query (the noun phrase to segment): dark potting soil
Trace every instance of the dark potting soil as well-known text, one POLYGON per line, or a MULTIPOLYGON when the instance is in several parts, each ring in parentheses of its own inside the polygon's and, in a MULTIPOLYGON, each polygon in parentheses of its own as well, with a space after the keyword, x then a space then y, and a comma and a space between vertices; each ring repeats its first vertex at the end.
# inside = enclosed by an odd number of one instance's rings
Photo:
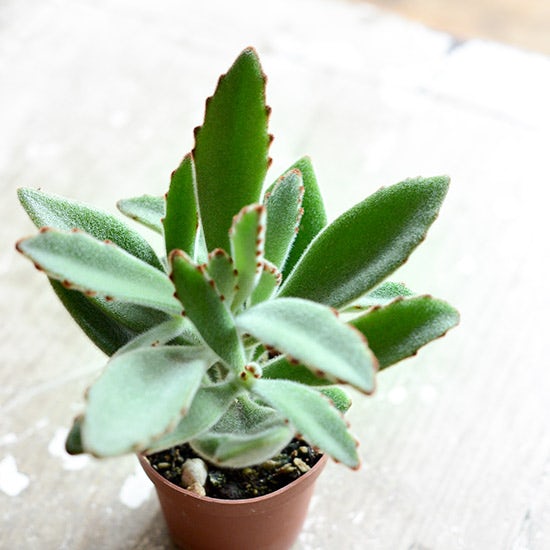
MULTIPOLYGON (((205 487, 206 495, 210 497, 224 499, 243 499, 261 496, 280 489, 299 477, 315 465, 322 455, 314 450, 302 440, 293 439, 289 445, 273 458, 259 465, 240 469, 223 469, 208 463, 208 475, 205 487)), ((187 458, 198 458, 189 445, 185 444, 161 452, 152 454, 147 457, 153 468, 171 482, 181 487, 182 466, 187 458)))

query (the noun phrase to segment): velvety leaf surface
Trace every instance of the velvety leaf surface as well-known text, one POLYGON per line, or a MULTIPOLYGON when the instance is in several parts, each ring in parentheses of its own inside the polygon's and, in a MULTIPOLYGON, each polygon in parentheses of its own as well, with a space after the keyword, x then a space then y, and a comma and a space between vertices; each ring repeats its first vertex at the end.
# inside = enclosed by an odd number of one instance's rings
POLYGON ((165 214, 165 201, 163 197, 147 195, 142 196, 122 199, 117 202, 117 207, 121 213, 141 224, 153 230, 158 233, 162 234, 163 230, 161 220, 165 214))
POLYGON ((389 281, 383 283, 377 288, 361 297, 346 308, 345 311, 352 311, 363 310, 378 306, 386 305, 399 297, 409 297, 415 294, 403 284, 389 281))
POLYGON ((304 191, 301 174, 298 170, 293 169, 281 177, 270 192, 265 195, 264 202, 267 212, 267 225, 265 243, 264 257, 278 268, 282 268, 295 239, 302 214, 301 208, 304 191))
POLYGON ((76 228, 86 232, 99 240, 109 240, 128 252, 132 255, 159 269, 165 270, 154 251, 146 240, 119 220, 108 214, 81 203, 29 188, 19 188, 18 193, 19 200, 31 219, 38 228, 51 227, 64 231, 69 231, 76 228))
POLYGON ((148 453, 160 451, 186 442, 212 427, 228 409, 238 394, 240 390, 234 383, 223 383, 219 384, 200 388, 197 392, 192 404, 188 412, 181 420, 178 425, 174 430, 153 443, 147 450, 148 453))
POLYGON ((127 302, 106 300, 104 297, 98 296, 91 299, 93 303, 101 309, 106 314, 113 318, 112 319, 137 333, 141 333, 160 323, 167 321, 171 317, 163 311, 127 302))
POLYGON ((314 240, 281 288, 280 295, 302 297, 339 308, 353 301, 373 288, 406 261, 412 251, 424 238, 427 231, 436 218, 450 182, 446 176, 433 178, 408 180, 378 191, 339 217, 314 240))
POLYGON ((234 219, 230 232, 230 249, 237 275, 236 291, 231 308, 235 311, 246 301, 254 289, 262 273, 262 267, 265 237, 266 210, 263 205, 250 205, 243 208, 234 219))
POLYGON ((141 348, 112 358, 101 376, 89 391, 86 413, 82 427, 82 438, 85 450, 99 456, 111 456, 144 449, 156 438, 174 427, 190 406, 207 367, 207 363, 201 355, 201 350, 179 346, 161 346, 153 348, 141 348))
POLYGON ((124 347, 120 348, 115 355, 120 355, 139 348, 154 347, 166 344, 177 337, 185 331, 192 324, 188 319, 181 317, 175 317, 164 322, 137 336, 127 343, 124 347))
POLYGON ((228 468, 243 468, 263 462, 278 454, 292 439, 293 435, 288 426, 281 421, 279 425, 270 427, 258 432, 237 434, 229 433, 215 433, 207 432, 190 442, 192 447, 200 456, 213 463, 228 468))
POLYGON ((237 282, 237 274, 233 260, 223 249, 216 249, 208 255, 207 272, 215 282, 219 294, 225 298, 226 303, 231 304, 236 290, 237 282))
POLYGON ((219 248, 229 251, 228 232, 234 215, 246 205, 258 202, 268 163, 268 150, 270 139, 267 131, 268 111, 265 102, 265 80, 257 54, 252 48, 247 48, 241 54, 226 74, 220 78, 214 95, 207 100, 204 124, 195 131, 195 147, 193 151, 196 166, 197 190, 200 213, 208 250, 219 248))
POLYGON ((342 388, 335 386, 326 386, 328 387, 319 388, 318 391, 326 397, 329 398, 333 405, 338 411, 342 413, 346 413, 349 409, 351 407, 352 401, 350 397, 342 388))
POLYGON ((122 346, 135 337, 137 333, 115 320, 90 299, 85 296, 79 291, 67 289, 58 281, 50 279, 51 284, 56 294, 70 314, 84 332, 97 347, 110 357, 122 346))
POLYGON ((297 161, 290 169, 295 169, 299 170, 302 176, 302 183, 305 190, 302 202, 303 213, 301 217, 297 235, 284 266, 283 275, 285 280, 307 247, 314 238, 327 224, 327 218, 324 205, 312 164, 310 158, 306 156, 297 161))
POLYGON ((166 214, 163 223, 165 239, 166 253, 168 256, 172 250, 181 249, 193 258, 198 222, 198 218, 195 194, 195 174, 192 156, 190 154, 185 156, 178 168, 172 173, 170 185, 166 198, 166 214))
POLYGON ((178 297, 185 309, 185 313, 195 325, 202 338, 225 363, 236 371, 240 371, 246 362, 243 348, 235 327, 234 319, 225 303, 217 292, 214 281, 206 272, 204 265, 198 266, 182 251, 174 251, 170 256, 173 280, 176 287, 178 297))
POLYGON ((280 285, 282 281, 282 274, 276 267, 276 266, 265 260, 262 263, 262 269, 259 280, 251 296, 250 301, 252 305, 266 300, 273 296, 280 285))
POLYGON ((285 356, 279 356, 262 366, 262 377, 269 379, 285 379, 297 382, 310 386, 325 386, 332 385, 333 381, 321 377, 316 375, 308 368, 299 364, 292 364, 285 356))
POLYGON ((294 436, 293 432, 278 412, 269 407, 257 404, 244 394, 237 399, 220 420, 212 429, 191 441, 191 445, 195 451, 205 458, 217 464, 227 467, 241 468, 262 462, 272 457, 282 450, 294 436))
POLYGON ((399 299, 385 306, 370 311, 350 322, 366 336, 370 347, 377 357, 381 368, 385 368, 405 358, 415 354, 419 348, 433 340, 442 336, 451 328, 459 323, 459 314, 454 308, 445 302, 428 296, 421 296, 405 299, 399 299))
POLYGON ((17 245, 18 250, 30 259, 51 278, 61 281, 66 286, 92 295, 96 294, 165 311, 172 314, 178 314, 181 310, 181 306, 173 296, 173 286, 165 273, 138 259, 112 243, 101 242, 81 231, 68 233, 47 229, 35 236, 19 241, 17 245))
POLYGON ((236 320, 237 327, 242 331, 252 335, 265 345, 269 346, 293 358, 321 376, 335 381, 348 383, 367 393, 373 391, 376 360, 359 332, 339 320, 331 309, 323 305, 296 298, 280 298, 258 304, 240 314, 236 320))
POLYGON ((347 429, 347 425, 340 412, 331 404, 329 399, 313 389, 291 381, 258 379, 254 383, 252 391, 264 401, 279 411, 286 417, 309 444, 318 447, 336 460, 343 463, 352 468, 357 468, 360 462, 357 452, 357 442, 347 429))

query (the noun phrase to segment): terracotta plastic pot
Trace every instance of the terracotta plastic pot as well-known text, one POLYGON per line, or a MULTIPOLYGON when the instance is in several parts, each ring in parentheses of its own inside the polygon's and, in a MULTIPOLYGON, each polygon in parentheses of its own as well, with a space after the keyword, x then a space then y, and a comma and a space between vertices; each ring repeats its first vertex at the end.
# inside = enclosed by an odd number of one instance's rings
POLYGON ((316 480, 327 462, 327 455, 323 456, 312 469, 287 486, 267 495, 251 499, 229 500, 201 497, 171 483, 153 469, 149 462, 143 455, 139 455, 140 463, 155 486, 170 534, 175 545, 184 550, 286 550, 290 548, 297 537, 303 525, 316 480))

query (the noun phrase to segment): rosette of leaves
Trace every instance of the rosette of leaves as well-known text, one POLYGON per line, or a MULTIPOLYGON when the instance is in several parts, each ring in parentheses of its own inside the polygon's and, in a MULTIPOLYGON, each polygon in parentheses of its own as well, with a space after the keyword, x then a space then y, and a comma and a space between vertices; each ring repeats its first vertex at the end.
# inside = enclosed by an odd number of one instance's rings
POLYGON ((458 322, 458 314, 449 304, 427 295, 414 295, 402 285, 384 280, 405 261, 435 220, 448 188, 447 177, 410 179, 377 191, 329 224, 310 159, 302 158, 262 193, 269 163, 268 108, 265 103, 265 77, 254 49, 245 49, 219 83, 213 96, 207 100, 204 124, 195 130, 195 146, 172 174, 169 189, 164 197, 142 196, 118 202, 121 212, 164 236, 165 249, 159 256, 141 235, 109 214, 70 200, 27 188, 18 190, 20 201, 40 232, 17 243, 17 249, 47 275, 56 294, 82 329, 110 357, 104 370, 88 392, 85 412, 75 420, 66 445, 70 453, 88 452, 100 457, 161 450, 185 442, 208 461, 233 468, 260 463, 278 453, 297 434, 338 461, 354 468, 359 466, 357 444, 343 415, 351 403, 342 386, 349 385, 368 395, 374 390, 376 372, 414 354, 422 346, 445 333, 458 322))

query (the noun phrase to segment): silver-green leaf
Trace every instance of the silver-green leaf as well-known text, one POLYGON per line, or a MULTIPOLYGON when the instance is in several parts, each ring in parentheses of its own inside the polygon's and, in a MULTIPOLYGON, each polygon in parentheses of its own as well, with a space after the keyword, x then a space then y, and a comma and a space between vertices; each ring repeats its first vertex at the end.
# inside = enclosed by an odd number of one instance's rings
POLYGON ((240 314, 236 320, 237 327, 242 331, 252 335, 265 345, 271 347, 301 363, 320 376, 338 382, 344 382, 352 385, 364 392, 369 393, 374 390, 374 377, 377 367, 376 359, 369 349, 363 336, 356 330, 339 320, 334 312, 326 306, 297 298, 280 298, 258 304, 240 314))
POLYGON ((347 425, 341 414, 331 403, 329 398, 321 394, 316 390, 291 381, 259 379, 255 381, 252 390, 260 398, 287 418, 301 435, 309 444, 319 448, 336 460, 352 468, 358 468, 360 463, 357 451, 357 443, 354 437, 349 433, 347 425))
POLYGON ((160 451, 186 442, 212 427, 222 416, 227 410, 241 390, 238 385, 230 381, 210 386, 202 387, 198 390, 189 411, 181 420, 175 429, 155 442, 147 449, 148 453, 160 451))
POLYGON ((141 195, 143 196, 122 199, 117 202, 117 207, 119 211, 131 219, 162 235, 163 229, 161 221, 165 213, 165 198, 149 195, 141 195))
POLYGON ((31 260, 50 277, 60 281, 68 288, 79 290, 90 296, 100 295, 110 300, 120 300, 157 309, 173 314, 180 314, 182 305, 173 297, 174 287, 166 274, 137 258, 110 242, 101 242, 81 231, 67 233, 45 228, 37 235, 17 242, 17 249, 31 260))
POLYGON ((98 456, 111 456, 146 449, 154 439, 171 430, 190 407, 208 365, 201 349, 179 346, 160 346, 152 348, 141 348, 112 358, 103 374, 91 388, 88 394, 88 404, 82 427, 82 443, 86 451, 98 456))

